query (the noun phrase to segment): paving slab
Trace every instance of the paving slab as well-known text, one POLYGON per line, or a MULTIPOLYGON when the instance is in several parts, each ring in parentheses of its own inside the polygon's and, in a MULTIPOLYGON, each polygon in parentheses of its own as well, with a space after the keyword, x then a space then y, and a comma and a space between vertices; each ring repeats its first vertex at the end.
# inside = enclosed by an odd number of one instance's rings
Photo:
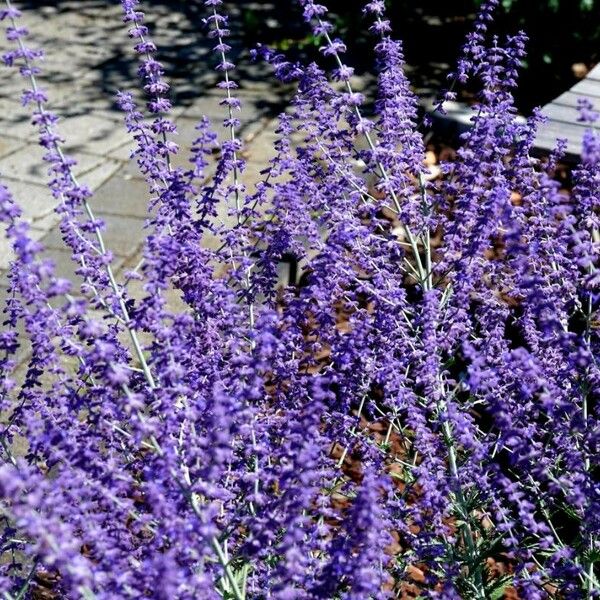
MULTIPOLYGON (((126 257, 134 253, 144 240, 145 235, 144 226, 146 220, 129 216, 125 217, 116 215, 106 214, 101 211, 96 211, 96 217, 103 220, 105 224, 105 228, 102 233, 106 247, 109 250, 115 255, 126 257)), ((52 249, 64 249, 64 244, 60 231, 55 227, 41 240, 45 247, 52 249)))
POLYGON ((5 181, 5 182, 15 201, 23 211, 23 216, 25 220, 34 225, 51 213, 58 202, 51 194, 46 186, 38 184, 19 181, 5 181))
MULTIPOLYGON (((49 259, 54 266, 54 275, 58 278, 66 279, 72 282, 71 295, 76 296, 80 296, 80 287, 84 280, 75 272, 81 267, 80 263, 73 261, 70 251, 63 247, 59 248, 45 248, 42 254, 44 258, 49 259)), ((125 258, 121 256, 114 256, 111 264, 114 271, 117 272, 122 268, 125 258)), ((54 299, 51 304, 56 305, 56 301, 54 299)), ((3 281, 6 282, 6 276, 3 276, 3 281)))
MULTIPOLYGON (((6 228, 3 223, 0 227, 0 270, 4 271, 8 268, 13 257, 11 242, 6 237, 6 228)), ((36 241, 40 240, 46 232, 38 230, 31 229, 29 233, 30 238, 36 241)), ((4 273, 0 278, 1 281, 6 281, 4 273)))
MULTIPOLYGON (((0 171, 3 177, 32 183, 45 184, 48 179, 48 165, 43 161, 44 149, 37 145, 30 143, 6 157, 0 159, 0 171)), ((78 164, 74 166, 73 171, 77 175, 87 172, 106 161, 103 157, 93 155, 85 153, 78 153, 77 158, 78 164)))
POLYGON ((8 155, 23 147, 25 143, 23 140, 7 137, 0 137, 0 158, 4 156, 8 155))
POLYGON ((94 154, 105 155, 110 153, 110 151, 120 146, 130 138, 130 134, 121 126, 114 121, 91 114, 75 116, 64 120, 59 127, 61 136, 65 138, 65 150, 69 153, 74 154, 79 151, 83 151, 94 154))
POLYGON ((277 120, 272 120, 265 126, 263 130, 256 135, 247 145, 245 152, 247 162, 253 166, 254 170, 267 168, 271 159, 275 157, 277 152, 274 145, 279 138, 275 131, 277 124, 277 120))
MULTIPOLYGON (((17 101, 10 98, 2 98, 0 93, 0 139, 7 137, 18 139, 22 141, 30 137, 34 132, 33 126, 31 125, 29 112, 17 101)), ((0 83, 0 91, 4 85, 0 83)))
POLYGON ((121 167, 121 170, 99 187, 94 194, 90 202, 94 210, 106 214, 146 218, 148 213, 147 206, 149 195, 147 182, 138 178, 134 178, 121 167))
POLYGON ((31 227, 45 233, 49 231, 60 222, 60 215, 55 212, 51 212, 46 215, 40 218, 35 220, 31 223, 31 227))
POLYGON ((97 189, 119 170, 122 166, 120 162, 111 158, 98 157, 101 161, 90 169, 81 172, 78 176, 78 181, 88 186, 93 191, 97 189))

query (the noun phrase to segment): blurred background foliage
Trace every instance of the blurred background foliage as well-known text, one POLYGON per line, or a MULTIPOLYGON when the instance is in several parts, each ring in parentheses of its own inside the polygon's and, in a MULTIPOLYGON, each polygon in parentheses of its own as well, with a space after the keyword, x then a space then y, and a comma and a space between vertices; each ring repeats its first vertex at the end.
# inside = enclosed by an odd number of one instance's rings
MULTIPOLYGON (((571 86, 600 60, 600 0, 503 0, 493 30, 500 35, 513 33, 522 28, 529 36, 528 55, 516 101, 523 112, 549 101, 571 86)), ((480 0, 387 0, 395 35, 404 41, 409 74, 417 90, 424 94, 433 93, 444 85, 446 75, 455 63, 465 36, 469 32, 480 0)), ((265 41, 295 55, 302 54, 304 59, 316 57, 319 41, 310 36, 301 19, 296 3, 289 0, 275 0, 275 10, 267 10, 267 3, 252 2, 243 8, 244 28, 252 39, 265 41)), ((348 42, 351 63, 365 73, 372 69, 371 41, 366 33, 366 25, 360 12, 365 0, 329 0, 327 4, 344 41, 348 42)))

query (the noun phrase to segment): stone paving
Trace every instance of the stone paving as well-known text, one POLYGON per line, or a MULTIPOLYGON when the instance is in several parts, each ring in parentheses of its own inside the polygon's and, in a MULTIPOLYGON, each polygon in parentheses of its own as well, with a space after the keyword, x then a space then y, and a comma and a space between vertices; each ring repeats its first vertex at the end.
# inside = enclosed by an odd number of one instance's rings
MULTIPOLYGON (((137 61, 120 14, 120 3, 103 0, 69 0, 53 2, 17 2, 23 10, 23 22, 30 28, 32 44, 43 46, 46 53, 44 71, 38 80, 50 97, 49 108, 61 116, 59 131, 66 140, 66 151, 78 161, 74 174, 95 192, 91 204, 97 215, 106 222, 105 241, 114 254, 116 271, 135 262, 143 240, 148 195, 145 183, 129 158, 132 142, 113 99, 117 90, 134 91, 139 88, 136 72, 137 61)), ((195 134, 194 127, 202 115, 209 116, 216 130, 222 131, 223 108, 218 105, 220 97, 214 85, 218 77, 213 70, 214 58, 199 13, 202 3, 191 0, 142 1, 153 38, 159 49, 158 57, 166 66, 167 78, 173 86, 174 116, 179 132, 180 153, 173 159, 176 166, 186 166, 189 149, 195 134)), ((0 66, 0 175, 24 210, 24 216, 31 223, 33 237, 41 241, 54 261, 59 276, 73 278, 75 267, 63 246, 53 210, 56 203, 45 186, 46 167, 26 110, 19 103, 20 93, 26 86, 16 70, 0 66)), ((241 135, 247 143, 245 154, 254 167, 245 183, 251 187, 258 179, 258 171, 266 165, 277 115, 286 93, 278 88, 262 66, 252 64, 239 43, 240 11, 248 2, 229 2, 233 17, 231 25, 235 58, 239 66, 236 73, 242 84, 239 94, 243 102, 241 135)), ((3 237, 0 241, 0 293, 6 287, 5 272, 12 254, 3 237)), ((2 35, 0 53, 10 47, 2 35)))

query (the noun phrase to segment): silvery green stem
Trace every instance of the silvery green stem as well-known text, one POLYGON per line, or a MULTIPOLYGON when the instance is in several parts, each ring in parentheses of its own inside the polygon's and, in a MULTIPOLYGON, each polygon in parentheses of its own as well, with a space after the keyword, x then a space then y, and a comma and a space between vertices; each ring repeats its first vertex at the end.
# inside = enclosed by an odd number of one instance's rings
POLYGON ((23 584, 19 590, 16 596, 9 595, 9 598, 14 598, 14 600, 20 600, 25 597, 35 573, 41 559, 36 558, 23 584))
MULTIPOLYGON (((458 528, 462 530, 463 539, 469 555, 474 562, 477 555, 475 540, 471 526, 469 522, 470 518, 462 488, 460 483, 455 449, 452 435, 452 431, 447 420, 445 420, 443 426, 443 431, 448 451, 448 455, 449 469, 456 486, 455 496, 460 513, 463 519, 463 524, 458 528)), ((477 590, 478 598, 486 599, 480 569, 476 567, 473 571, 474 583, 477 590)))
MULTIPOLYGON (((595 576, 593 560, 591 556, 589 561, 586 565, 586 578, 587 597, 591 600, 594 590, 598 590, 598 584, 595 576)), ((586 311, 586 329, 585 338, 588 348, 590 348, 591 342, 591 333, 590 328, 593 309, 593 302, 592 291, 588 292, 586 311)), ((587 430, 589 417, 588 394, 587 391, 583 397, 582 412, 586 430, 587 430)), ((595 548, 595 540, 593 535, 589 535, 588 550, 591 555, 595 548)), ((591 468, 591 462, 588 454, 584 463, 586 472, 589 473, 591 468)), ((592 229, 592 240, 596 241, 598 237, 598 230, 592 229)), ((588 273, 591 275, 595 270, 593 265, 588 266, 588 273)))
MULTIPOLYGON (((402 225, 412 250, 413 255, 419 272, 421 282, 424 288, 427 289, 427 274, 423 266, 421 258, 418 249, 417 242, 409 226, 403 223, 402 225)), ((393 203, 399 215, 402 212, 401 205, 395 191, 390 186, 390 192, 393 203)), ((390 181, 389 176, 385 167, 379 160, 375 160, 378 167, 382 177, 388 184, 390 181)), ((364 136, 371 151, 376 155, 376 146, 369 132, 365 130, 364 136)), ((333 43, 329 34, 325 29, 323 22, 319 17, 318 21, 325 31, 324 36, 330 48, 334 48, 333 43)), ((338 52, 334 50, 333 55, 339 67, 344 67, 338 52)), ((347 78, 344 83, 349 94, 355 93, 350 82, 347 78)), ((355 105, 354 110, 356 115, 360 120, 364 119, 359 107, 355 105)))
MULTIPOLYGON (((139 339, 136 332, 131 325, 131 319, 126 305, 118 285, 112 268, 110 264, 106 264, 105 269, 112 289, 118 299, 125 323, 137 357, 149 386, 152 390, 156 388, 156 384, 143 353, 139 339)), ((65 167, 74 186, 79 187, 79 184, 71 169, 66 163, 64 155, 57 141, 52 141, 54 149, 65 167)), ((32 71, 30 61, 25 55, 25 48, 21 39, 22 38, 18 38, 18 44, 24 56, 24 60, 28 68, 29 72, 28 76, 33 90, 38 92, 37 81, 32 71)), ((94 234, 97 240, 99 248, 102 254, 106 254, 106 247, 102 233, 98 227, 94 224, 94 234)), ((83 203, 84 208, 89 219, 94 223, 95 217, 90 205, 86 198, 83 203)), ((45 111, 42 103, 38 100, 37 105, 39 113, 44 115, 45 111)), ((11 17, 11 23, 14 28, 18 28, 14 18, 15 17, 11 17)), ((10 0, 4 0, 8 9, 12 8, 10 0)), ((49 131, 49 127, 45 126, 46 131, 49 131)))

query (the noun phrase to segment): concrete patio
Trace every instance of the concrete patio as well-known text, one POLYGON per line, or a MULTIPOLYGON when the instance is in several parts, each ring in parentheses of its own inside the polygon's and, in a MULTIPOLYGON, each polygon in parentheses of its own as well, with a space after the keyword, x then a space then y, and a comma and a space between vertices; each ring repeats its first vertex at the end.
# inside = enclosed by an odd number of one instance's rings
MULTIPOLYGON (((16 2, 23 12, 22 23, 30 29, 30 45, 44 48, 46 55, 39 81, 49 97, 48 107, 62 118, 57 129, 66 140, 65 151, 78 161, 74 174, 94 191, 91 204, 98 216, 105 220, 107 245, 114 253, 117 272, 136 262, 143 240, 148 197, 147 188, 133 161, 128 160, 134 142, 123 124, 123 116, 114 103, 117 90, 135 91, 140 89, 136 72, 138 63, 121 16, 120 4, 94 0, 68 0, 55 2, 16 2)), ((202 3, 166 1, 142 3, 152 35, 159 49, 157 58, 165 64, 168 81, 172 84, 174 106, 173 116, 178 127, 180 151, 173 162, 178 166, 187 166, 190 146, 195 136, 194 127, 202 115, 209 116, 216 130, 225 133, 221 124, 225 110, 219 106, 220 94, 214 86, 219 76, 213 71, 214 57, 202 21, 202 3)), ((1 66, 0 71, 0 176, 24 210, 25 217, 32 227, 32 236, 41 241, 54 261, 59 276, 72 278, 75 267, 68 251, 63 248, 54 208, 56 204, 45 184, 47 177, 42 148, 37 144, 35 130, 29 123, 29 113, 20 105, 20 94, 27 86, 17 69, 1 66)), ((242 3, 230 3, 233 54, 239 66, 235 74, 242 84, 238 94, 243 102, 241 135, 246 143, 245 155, 249 163, 245 184, 251 187, 268 161, 276 120, 284 96, 264 67, 251 62, 247 53, 240 50, 239 19, 242 3)), ((0 241, 0 293, 6 289, 6 270, 12 255, 8 242, 3 237, 0 241)), ((10 48, 3 31, 0 43, 1 53, 10 48)))

